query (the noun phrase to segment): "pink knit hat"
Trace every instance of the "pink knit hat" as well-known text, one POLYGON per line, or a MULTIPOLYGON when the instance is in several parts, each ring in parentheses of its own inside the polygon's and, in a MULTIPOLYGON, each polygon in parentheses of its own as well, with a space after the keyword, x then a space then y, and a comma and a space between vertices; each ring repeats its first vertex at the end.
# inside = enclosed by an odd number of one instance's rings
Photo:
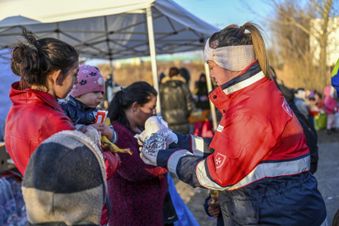
POLYGON ((70 95, 74 97, 78 97, 84 94, 92 92, 105 92, 105 83, 103 77, 100 72, 99 69, 93 66, 86 65, 82 65, 79 67, 79 71, 77 75, 77 82, 74 84, 72 89, 70 95))

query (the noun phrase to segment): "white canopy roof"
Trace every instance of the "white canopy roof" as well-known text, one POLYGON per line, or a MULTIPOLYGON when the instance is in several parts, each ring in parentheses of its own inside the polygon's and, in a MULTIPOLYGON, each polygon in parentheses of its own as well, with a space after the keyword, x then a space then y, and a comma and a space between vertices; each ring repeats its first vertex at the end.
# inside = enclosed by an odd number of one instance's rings
POLYGON ((11 17, 0 22, 0 49, 9 47, 20 38, 21 30, 17 25, 23 25, 34 32, 40 37, 55 37, 65 41, 77 48, 82 56, 92 58, 117 59, 150 55, 146 18, 146 9, 152 6, 152 12, 155 42, 156 54, 165 54, 196 50, 201 50, 205 41, 217 28, 203 21, 190 13, 171 0, 95 0, 84 0, 80 1, 58 0, 49 1, 33 0, 28 1, 22 0, 6 0, 0 2, 0 18, 11 17), (19 14, 23 16, 14 16, 19 14))
MULTIPOLYGON (((111 60, 151 55, 151 61, 154 87, 158 90, 156 54, 169 54, 203 49, 204 42, 212 33, 216 32, 217 28, 203 21, 190 13, 171 0, 70 0, 0 0, 0 19, 6 18, 0 22, 0 49, 10 47, 20 39, 22 31, 20 26, 25 26, 40 37, 56 37, 76 47, 82 57, 98 58, 111 60)), ((213 106, 212 113, 215 128, 217 123, 213 106)), ((158 97, 157 102, 157 110, 160 111, 160 102, 158 97)), ((208 85, 211 90, 211 82, 208 75, 208 85)))

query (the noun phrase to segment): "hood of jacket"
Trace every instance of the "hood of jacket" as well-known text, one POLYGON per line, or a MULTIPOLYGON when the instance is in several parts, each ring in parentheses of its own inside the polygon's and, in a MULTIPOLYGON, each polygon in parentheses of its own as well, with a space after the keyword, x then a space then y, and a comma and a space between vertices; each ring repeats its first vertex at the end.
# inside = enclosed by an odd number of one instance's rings
POLYGON ((182 84, 183 82, 185 85, 186 81, 182 76, 178 75, 175 76, 171 77, 167 76, 162 79, 161 83, 163 84, 167 83, 166 84, 173 86, 178 86, 182 84))

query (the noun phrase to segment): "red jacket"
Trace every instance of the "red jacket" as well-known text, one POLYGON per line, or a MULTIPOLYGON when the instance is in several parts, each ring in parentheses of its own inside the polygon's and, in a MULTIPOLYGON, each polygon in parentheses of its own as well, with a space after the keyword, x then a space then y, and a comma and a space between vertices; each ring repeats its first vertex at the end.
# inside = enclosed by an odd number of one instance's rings
POLYGON ((12 84, 10 92, 10 98, 13 104, 8 114, 6 122, 5 133, 5 145, 9 154, 19 171, 24 175, 24 173, 30 157, 40 143, 47 138, 56 133, 63 130, 73 130, 74 128, 72 123, 68 117, 66 116, 55 98, 48 93, 28 88, 26 89, 19 89, 19 82, 17 82, 12 84))
MULTIPOLYGON (((303 130, 297 118, 280 92, 273 81, 265 77, 258 66, 254 65, 249 71, 222 86, 215 89, 210 95, 210 99, 223 115, 209 147, 213 153, 202 159, 197 155, 185 150, 175 151, 169 156, 163 152, 158 155, 157 162, 161 165, 166 164, 170 171, 177 174, 180 179, 192 185, 205 187, 214 190, 236 190, 266 178, 271 178, 301 174, 308 171, 310 167, 310 157, 303 130)), ((198 146, 192 144, 193 152, 198 146)))
MULTIPOLYGON (((211 143, 210 148, 214 149, 214 153, 206 159, 208 169, 211 179, 219 186, 233 190, 249 184, 266 177, 273 177, 300 173, 308 170, 309 150, 306 144, 303 130, 296 117, 284 98, 277 88, 273 81, 264 77, 262 73, 258 74, 245 81, 244 85, 237 84, 233 87, 223 89, 219 87, 210 94, 211 99, 215 105, 222 113, 222 118, 211 143)), ((200 163, 197 168, 204 167, 204 163, 200 163)))
POLYGON ((128 154, 119 154, 121 160, 121 164, 116 172, 111 179, 108 180, 108 187, 110 200, 112 208, 112 212, 109 218, 109 225, 126 226, 136 225, 141 226, 163 226, 163 206, 164 200, 167 190, 167 181, 166 176, 167 170, 163 168, 147 165, 141 160, 140 156, 139 147, 133 133, 120 123, 113 123, 113 126, 118 136, 118 140, 116 144, 121 148, 129 148, 133 152, 132 156, 128 154))

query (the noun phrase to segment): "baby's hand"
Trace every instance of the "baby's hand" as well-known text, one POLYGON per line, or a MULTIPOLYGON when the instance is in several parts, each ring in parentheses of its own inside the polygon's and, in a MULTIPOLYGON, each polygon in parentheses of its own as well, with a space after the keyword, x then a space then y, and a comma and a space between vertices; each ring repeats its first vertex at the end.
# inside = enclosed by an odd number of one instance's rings
POLYGON ((92 126, 96 128, 101 134, 101 135, 105 136, 110 140, 112 140, 113 136, 113 132, 112 128, 111 128, 108 126, 102 123, 97 123, 99 124, 92 124, 92 126))

